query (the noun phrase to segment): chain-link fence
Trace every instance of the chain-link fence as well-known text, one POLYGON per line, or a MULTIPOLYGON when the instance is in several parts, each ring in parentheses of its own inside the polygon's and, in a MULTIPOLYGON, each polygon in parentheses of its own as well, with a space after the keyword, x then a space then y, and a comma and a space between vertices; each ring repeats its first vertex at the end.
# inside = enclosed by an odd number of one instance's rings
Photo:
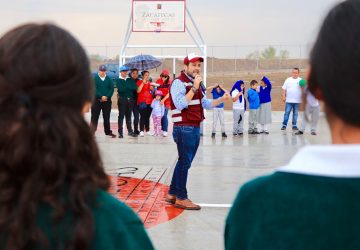
MULTIPOLYGON (((209 74, 246 72, 269 71, 281 71, 290 69, 294 67, 304 68, 306 66, 309 53, 309 45, 250 45, 246 46, 242 45, 236 46, 213 45, 207 47, 208 57, 208 64, 207 68, 209 74)), ((105 61, 111 61, 118 62, 121 46, 85 46, 91 61, 93 69, 99 64, 105 61)), ((177 49, 165 48, 128 48, 126 51, 127 55, 147 54, 158 55, 185 55, 191 52, 198 52, 197 49, 191 49, 181 48, 177 49)), ((160 67, 172 68, 172 59, 163 59, 163 65, 160 67)), ((176 65, 177 68, 182 67, 181 60, 177 60, 176 65)))

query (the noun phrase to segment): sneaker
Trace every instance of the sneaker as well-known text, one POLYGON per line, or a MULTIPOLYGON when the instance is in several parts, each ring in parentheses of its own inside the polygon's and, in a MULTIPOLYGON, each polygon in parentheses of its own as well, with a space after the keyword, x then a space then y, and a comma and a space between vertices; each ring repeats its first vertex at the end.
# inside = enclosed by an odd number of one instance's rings
POLYGON ((269 131, 266 130, 265 129, 263 133, 267 135, 269 134, 269 131))
POLYGON ((215 133, 212 133, 211 138, 215 138, 215 133))
POLYGON ((133 132, 137 135, 141 134, 140 133, 140 131, 136 130, 133 132))
POLYGON ((282 126, 281 130, 286 130, 286 126, 282 126))
POLYGON ((250 131, 249 129, 248 134, 254 134, 254 131, 250 131))
POLYGON ((316 131, 313 131, 312 130, 311 135, 317 135, 316 131))
POLYGON ((176 201, 174 207, 179 208, 186 210, 200 210, 201 208, 200 206, 194 203, 190 200, 188 199, 182 200, 176 199, 176 201))
POLYGON ((168 132, 164 131, 163 134, 164 137, 167 137, 168 136, 168 132))
POLYGON ((300 130, 296 132, 295 135, 303 135, 303 132, 300 130))
POLYGON ((238 133, 233 133, 233 136, 238 136, 238 133))
POLYGON ((118 137, 119 138, 123 138, 123 134, 119 134, 118 137))
POLYGON ((129 132, 128 135, 132 137, 137 137, 138 135, 133 132, 129 132))
POLYGON ((144 137, 144 132, 142 131, 140 131, 139 135, 140 137, 144 137))
POLYGON ((292 127, 293 132, 294 131, 298 131, 299 129, 296 127, 292 127))
POLYGON ((241 132, 237 134, 239 135, 237 136, 242 136, 244 134, 241 132))
POLYGON ((222 137, 225 138, 227 138, 227 136, 225 132, 223 134, 222 132, 222 137))
POLYGON ((260 134, 260 131, 259 133, 256 129, 254 132, 253 130, 253 134, 260 134))
POLYGON ((153 132, 146 132, 148 133, 144 133, 149 135, 152 136, 157 136, 157 133, 153 132))
POLYGON ((106 134, 106 135, 112 138, 116 138, 116 135, 111 132, 112 133, 106 134))
POLYGON ((258 133, 262 134, 265 133, 265 132, 266 131, 262 130, 258 133))

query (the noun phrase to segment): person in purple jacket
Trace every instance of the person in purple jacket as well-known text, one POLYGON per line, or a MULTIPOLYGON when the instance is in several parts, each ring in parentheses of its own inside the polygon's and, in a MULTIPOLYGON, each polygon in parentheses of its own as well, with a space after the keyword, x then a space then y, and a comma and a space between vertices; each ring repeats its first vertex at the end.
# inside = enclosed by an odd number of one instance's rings
POLYGON ((259 129, 261 134, 262 133, 269 134, 268 127, 268 125, 272 123, 272 119, 271 100, 271 95, 272 85, 269 79, 265 76, 264 76, 261 81, 259 94, 260 100, 259 121, 260 129, 259 129))
POLYGON ((162 131, 161 120, 165 113, 165 106, 161 104, 161 101, 163 97, 163 93, 161 90, 157 90, 155 93, 156 96, 155 97, 152 102, 151 106, 152 110, 152 114, 154 129, 154 133, 151 135, 156 136, 160 136, 163 134, 162 131))

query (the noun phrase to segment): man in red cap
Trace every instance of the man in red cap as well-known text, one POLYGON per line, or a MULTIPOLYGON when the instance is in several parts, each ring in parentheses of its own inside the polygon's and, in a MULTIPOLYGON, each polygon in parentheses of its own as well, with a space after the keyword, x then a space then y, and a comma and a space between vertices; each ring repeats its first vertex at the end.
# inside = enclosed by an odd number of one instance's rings
POLYGON ((202 78, 200 74, 201 66, 203 58, 190 53, 184 60, 184 69, 178 77, 173 82, 170 88, 170 103, 172 115, 172 121, 174 122, 173 135, 174 140, 177 145, 178 153, 178 160, 174 170, 169 192, 166 198, 167 202, 174 204, 175 207, 191 210, 199 210, 202 208, 188 199, 186 185, 187 181, 188 171, 194 158, 200 142, 200 123, 205 119, 203 108, 210 109, 220 104, 229 99, 229 95, 227 92, 221 97, 215 100, 207 99, 202 84, 202 78))

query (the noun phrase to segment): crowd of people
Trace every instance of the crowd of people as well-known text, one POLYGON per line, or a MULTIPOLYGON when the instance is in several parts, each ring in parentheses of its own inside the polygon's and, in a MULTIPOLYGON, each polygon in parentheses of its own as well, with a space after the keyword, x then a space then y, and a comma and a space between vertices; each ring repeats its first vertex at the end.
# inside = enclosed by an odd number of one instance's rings
MULTIPOLYGON (((7 250, 42 249, 137 249, 150 250, 154 249, 141 221, 131 209, 108 193, 110 181, 105 172, 100 153, 91 128, 84 118, 92 102, 92 125, 95 126, 101 109, 104 113, 111 108, 111 97, 114 90, 113 82, 108 81, 102 66, 95 84, 102 84, 101 88, 94 88, 91 79, 89 61, 84 49, 72 35, 53 24, 25 24, 9 31, 0 38, 0 247, 7 250)), ((282 129, 286 129, 290 112, 293 111, 292 129, 297 130, 296 120, 300 95, 293 94, 300 88, 306 95, 306 109, 302 126, 297 132, 303 133, 309 120, 317 120, 318 100, 322 100, 331 135, 331 145, 308 146, 300 150, 285 167, 279 168, 272 174, 254 179, 242 186, 227 217, 224 237, 225 249, 360 249, 359 231, 360 227, 360 170, 359 166, 360 138, 360 116, 358 111, 360 86, 358 74, 360 55, 360 28, 360 0, 347 0, 337 4, 326 16, 310 55, 307 85, 298 77, 299 69, 294 69, 292 78, 283 85, 283 98, 287 105, 282 129)), ((200 206, 188 199, 186 186, 188 172, 199 145, 200 135, 200 124, 204 119, 204 109, 218 108, 220 104, 232 99, 236 108, 234 112, 234 132, 241 134, 245 98, 249 98, 249 132, 258 133, 257 122, 263 131, 267 130, 271 85, 266 77, 262 78, 259 88, 257 80, 252 80, 246 93, 243 80, 237 82, 231 92, 213 99, 207 99, 201 84, 200 68, 203 58, 189 54, 184 60, 184 70, 171 84, 169 107, 174 125, 173 137, 177 146, 179 157, 174 171, 166 201, 181 209, 199 210, 200 206)), ((147 132, 151 105, 153 108, 157 134, 160 130, 160 116, 166 113, 162 97, 167 95, 161 89, 153 90, 166 82, 168 75, 164 76, 158 86, 149 81, 148 72, 143 72, 143 78, 139 81, 135 69, 127 79, 127 68, 118 82, 119 86, 126 84, 129 79, 137 85, 128 86, 119 92, 127 100, 119 98, 121 113, 119 120, 125 117, 129 134, 137 134, 131 129, 130 113, 143 115, 139 132, 147 132), (142 91, 156 91, 149 94, 142 91)), ((113 137, 110 125, 106 122, 105 134, 113 137)), ((222 88, 216 86, 214 93, 219 94, 222 88)), ((220 110, 216 115, 221 120, 220 110)), ((312 131, 316 131, 313 123, 312 131)))
POLYGON ((133 137, 149 135, 158 136, 168 136, 168 111, 170 106, 169 91, 171 83, 170 75, 168 70, 164 69, 155 83, 151 80, 149 71, 142 71, 140 77, 138 68, 129 69, 125 66, 121 66, 119 70, 119 78, 115 79, 115 85, 112 81, 106 74, 106 65, 100 65, 98 73, 94 77, 95 88, 96 96, 91 109, 91 124, 94 132, 96 131, 100 112, 102 110, 104 122, 104 131, 106 135, 115 138, 116 136, 110 128, 110 116, 112 103, 111 98, 116 86, 117 92, 117 102, 119 114, 118 117, 118 138, 124 138, 123 128, 124 118, 125 120, 128 136, 133 137), (150 133, 150 119, 152 115, 154 131, 150 133))
MULTIPOLYGON (((168 137, 168 114, 170 107, 170 89, 172 81, 168 70, 164 69, 157 80, 153 83, 148 71, 142 71, 140 77, 138 69, 129 69, 125 66, 121 66, 119 73, 119 78, 115 80, 116 84, 119 114, 118 119, 118 138, 124 138, 123 127, 125 117, 128 136, 134 137, 147 135, 168 137), (150 117, 153 121, 153 131, 150 131, 150 117)), ((232 87, 229 93, 231 97, 233 112, 233 136, 242 136, 244 132, 245 113, 248 107, 249 111, 248 120, 248 134, 269 134, 269 127, 272 122, 271 96, 272 84, 269 78, 265 76, 259 81, 253 80, 248 83, 248 91, 243 80, 238 80, 232 87)), ((292 128, 298 136, 304 134, 307 123, 311 120, 311 134, 315 135, 320 112, 320 103, 307 89, 306 82, 299 76, 300 70, 295 67, 292 71, 292 76, 286 79, 282 87, 282 98, 285 103, 285 112, 281 130, 285 130, 292 110, 293 114, 292 119, 292 128), (305 104, 304 114, 300 131, 297 126, 299 107, 303 100, 305 104)), ((110 78, 106 76, 106 65, 100 65, 98 74, 94 76, 96 97, 92 107, 91 120, 92 128, 96 131, 99 116, 101 109, 103 113, 105 134, 113 138, 117 137, 110 129, 111 98, 114 92, 114 86, 110 78)), ((213 124, 211 137, 215 139, 217 124, 221 125, 221 137, 226 138, 224 111, 224 102, 213 108, 213 124)), ((204 96, 208 90, 214 100, 229 92, 220 84, 215 84, 204 89, 204 96)))

